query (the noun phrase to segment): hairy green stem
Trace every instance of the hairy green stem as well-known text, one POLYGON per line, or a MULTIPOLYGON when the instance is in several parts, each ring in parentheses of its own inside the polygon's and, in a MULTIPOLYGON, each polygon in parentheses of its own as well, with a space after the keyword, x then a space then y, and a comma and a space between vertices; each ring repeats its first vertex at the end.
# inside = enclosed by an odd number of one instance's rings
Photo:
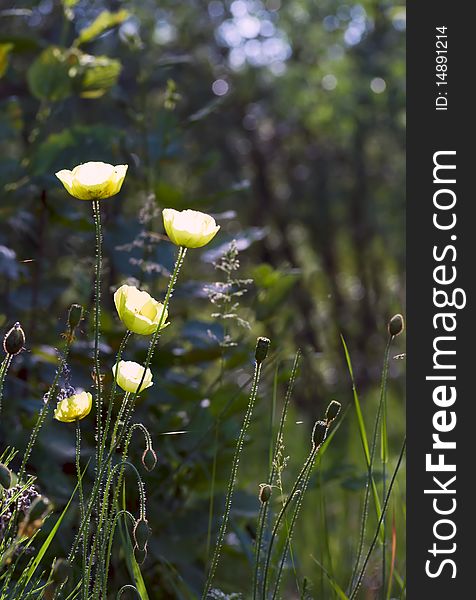
POLYGON ((0 414, 1 412, 4 383, 6 375, 12 361, 13 355, 7 354, 1 364, 0 369, 0 414))
MULTIPOLYGON (((268 477, 268 484, 272 486, 274 483, 276 475, 278 455, 281 450, 283 439, 285 422, 296 379, 299 362, 301 355, 300 350, 298 350, 295 357, 285 397, 275 444, 268 477)), ((268 502, 261 505, 259 514, 257 536, 255 550, 255 561, 253 579, 253 600, 257 599, 259 583, 259 577, 260 557, 269 504, 268 502)))
POLYGON ((399 457, 390 482, 383 507, 382 508, 382 514, 377 525, 375 534, 368 551, 356 583, 352 591, 349 596, 349 600, 354 600, 355 597, 362 582, 370 557, 379 537, 379 530, 385 516, 392 490, 405 452, 406 444, 406 437, 403 442, 399 457))
POLYGON ((225 536, 232 503, 233 495, 238 469, 240 459, 244 443, 245 436, 251 421, 253 410, 257 395, 261 371, 262 363, 255 362, 255 367, 250 396, 248 405, 240 432, 238 438, 233 459, 231 473, 226 494, 224 512, 216 543, 214 552, 202 595, 202 600, 206 600, 217 568, 225 536))
POLYGON ((22 461, 18 475, 18 479, 20 482, 25 473, 27 463, 30 457, 31 453, 39 432, 44 422, 48 412, 50 402, 57 389, 58 382, 65 366, 73 340, 73 336, 66 336, 66 343, 63 356, 60 359, 60 363, 56 371, 55 376, 40 411, 34 428, 30 436, 22 461))
POLYGON ((320 446, 313 448, 300 471, 291 491, 286 501, 279 512, 274 525, 270 539, 267 552, 264 571, 262 590, 262 599, 265 600, 266 596, 266 591, 273 546, 282 520, 283 519, 287 509, 296 495, 300 493, 299 487, 308 469, 313 463, 320 446))
POLYGON ((102 235, 101 224, 100 203, 99 199, 92 202, 95 230, 96 252, 95 279, 94 325, 94 367, 96 395, 96 426, 97 442, 96 457, 97 459, 96 470, 99 470, 100 460, 100 449, 102 446, 102 389, 99 344, 100 344, 100 321, 101 299, 101 281, 102 259, 102 235))
POLYGON ((278 569, 274 591, 272 595, 272 600, 276 599, 280 584, 283 569, 294 531, 294 528, 303 502, 304 496, 307 490, 316 460, 318 452, 322 445, 321 443, 315 454, 314 459, 310 464, 306 472, 303 477, 303 481, 300 492, 295 505, 287 534, 285 545, 282 554, 278 569))
MULTIPOLYGON (((359 543, 357 555, 355 560, 349 585, 349 589, 352 589, 362 556, 368 515, 368 509, 370 497, 370 492, 373 479, 373 468, 377 443, 378 432, 382 413, 383 401, 383 386, 382 384, 379 403, 375 420, 370 451, 370 460, 368 466, 366 489, 364 499, 364 504, 359 539, 359 543)), ((382 373, 382 382, 386 371, 386 366, 388 359, 392 337, 390 337, 387 343, 384 356, 384 365, 382 373)), ((380 523, 383 524, 383 520, 380 519, 380 523)))
MULTIPOLYGON (((386 468, 388 460, 388 448, 387 425, 387 387, 389 363, 389 355, 391 342, 393 338, 391 335, 385 349, 384 363, 382 372, 381 391, 380 393, 382 406, 381 435, 381 454, 382 476, 382 504, 385 500, 386 494, 386 476, 387 478, 386 468)), ((386 565, 386 525, 385 516, 382 521, 383 525, 382 556, 382 600, 385 600, 386 565)))

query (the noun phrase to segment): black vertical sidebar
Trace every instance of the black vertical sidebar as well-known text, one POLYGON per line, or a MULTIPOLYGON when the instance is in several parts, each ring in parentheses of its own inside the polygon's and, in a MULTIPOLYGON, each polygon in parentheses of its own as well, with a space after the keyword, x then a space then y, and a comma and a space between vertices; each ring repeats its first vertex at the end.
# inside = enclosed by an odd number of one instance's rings
POLYGON ((472 97, 475 27, 468 3, 435 0, 431 2, 409 2, 407 10, 407 370, 407 597, 411 600, 463 600, 475 598, 476 488, 476 369, 476 314, 473 300, 476 286, 476 192, 473 187, 476 170, 474 142, 476 100, 472 97))

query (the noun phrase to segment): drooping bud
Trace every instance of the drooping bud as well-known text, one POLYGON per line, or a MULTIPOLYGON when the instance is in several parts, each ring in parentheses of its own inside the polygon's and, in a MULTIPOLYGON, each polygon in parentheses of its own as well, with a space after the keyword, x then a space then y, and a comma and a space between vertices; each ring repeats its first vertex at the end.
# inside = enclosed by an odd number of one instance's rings
POLYGON ((139 550, 144 551, 146 550, 148 541, 151 534, 151 530, 146 519, 145 518, 141 518, 136 521, 133 531, 133 535, 135 543, 139 550))
POLYGON ((271 497, 272 493, 272 487, 268 484, 260 484, 259 499, 262 504, 268 502, 271 497))
POLYGON ((403 331, 405 326, 403 316, 400 314, 395 314, 390 320, 388 324, 388 332, 392 337, 400 335, 403 331))
POLYGON ((10 470, 7 466, 2 463, 0 463, 0 484, 3 488, 8 489, 11 487, 12 481, 12 475, 10 470))
POLYGON ((72 570, 71 565, 67 560, 63 559, 58 559, 55 563, 53 568, 52 575, 52 580, 57 583, 62 584, 67 580, 70 575, 72 570))
POLYGON ((312 441, 314 449, 318 448, 325 440, 327 435, 328 426, 327 422, 317 420, 313 428, 312 435, 312 441))
POLYGON ((33 522, 39 519, 43 519, 48 513, 52 511, 53 507, 50 501, 47 497, 43 496, 38 496, 31 504, 29 509, 27 513, 27 519, 29 522, 33 522))
POLYGON ((4 350, 7 354, 12 355, 18 354, 23 350, 25 342, 25 335, 23 330, 19 322, 16 322, 12 328, 7 332, 4 338, 3 343, 4 350))
POLYGON ((147 557, 147 546, 146 548, 142 550, 136 546, 135 546, 133 552, 134 550, 134 555, 136 562, 140 565, 142 565, 145 561, 147 557))
POLYGON ((268 351, 270 344, 270 340, 265 337, 258 337, 255 352, 255 359, 258 364, 262 363, 267 357, 268 351))
POLYGON ((74 303, 70 307, 68 314, 68 325, 71 331, 74 331, 79 324, 83 316, 83 308, 81 305, 74 303))
POLYGON ((330 424, 334 421, 340 412, 341 408, 341 404, 338 402, 333 400, 328 406, 325 414, 325 418, 327 423, 330 424))
POLYGON ((150 472, 154 469, 157 463, 157 456, 155 452, 152 447, 147 447, 144 451, 142 458, 142 463, 145 469, 150 472))

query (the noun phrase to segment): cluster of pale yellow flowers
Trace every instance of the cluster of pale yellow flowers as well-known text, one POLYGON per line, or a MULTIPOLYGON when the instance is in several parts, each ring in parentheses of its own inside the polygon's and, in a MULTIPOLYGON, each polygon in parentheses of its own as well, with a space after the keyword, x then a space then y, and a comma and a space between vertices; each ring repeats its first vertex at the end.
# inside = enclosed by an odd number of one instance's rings
MULTIPOLYGON (((119 165, 115 166, 101 162, 89 162, 75 167, 72 171, 62 170, 56 174, 68 192, 77 199, 95 201, 113 196, 120 191, 128 169, 128 165, 119 165)), ((120 319, 128 330, 139 335, 150 335, 169 326, 167 308, 144 291, 129 285, 122 285, 114 294, 114 302, 120 319)), ((173 209, 164 209, 162 213, 165 230, 171 242, 182 248, 200 248, 209 243, 215 236, 220 228, 212 216, 195 210, 178 211, 173 209)), ((126 393, 139 393, 153 385, 151 371, 134 362, 120 360, 112 369, 115 381, 126 393)), ((82 392, 59 401, 54 416, 58 420, 64 422, 75 422, 87 416, 92 408, 92 395, 88 392, 82 392)))

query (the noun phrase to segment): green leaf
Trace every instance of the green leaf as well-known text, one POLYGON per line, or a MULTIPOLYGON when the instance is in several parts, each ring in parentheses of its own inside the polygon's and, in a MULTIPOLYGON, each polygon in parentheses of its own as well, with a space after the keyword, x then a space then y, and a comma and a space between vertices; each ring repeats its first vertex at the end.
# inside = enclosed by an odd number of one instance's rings
POLYGON ((122 68, 121 61, 104 56, 95 57, 90 55, 82 54, 80 58, 80 68, 82 75, 79 92, 82 97, 89 98, 97 98, 102 96, 112 87, 116 84, 122 68))
POLYGON ((0 79, 5 74, 8 67, 9 61, 9 55, 13 47, 13 43, 0 43, 0 79))
POLYGON ((120 24, 129 17, 129 12, 123 9, 115 13, 106 10, 100 13, 98 17, 87 27, 81 30, 79 35, 74 42, 75 46, 91 41, 103 33, 104 31, 120 24))
POLYGON ((64 49, 57 47, 49 47, 41 53, 28 70, 27 75, 28 84, 31 92, 38 100, 58 101, 64 99, 73 94, 72 80, 70 76, 71 63, 74 59, 69 52, 64 49))

